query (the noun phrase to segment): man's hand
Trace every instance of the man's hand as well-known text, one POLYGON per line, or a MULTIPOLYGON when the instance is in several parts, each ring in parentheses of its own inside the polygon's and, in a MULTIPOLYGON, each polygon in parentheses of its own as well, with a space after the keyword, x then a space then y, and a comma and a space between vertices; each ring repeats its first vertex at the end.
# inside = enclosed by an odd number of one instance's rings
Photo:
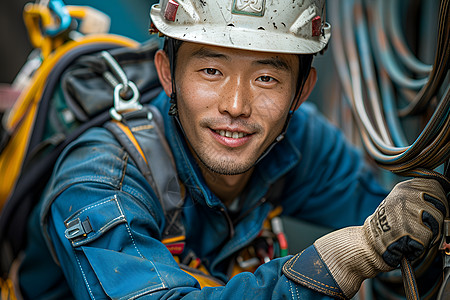
POLYGON ((356 293, 364 279, 374 277, 380 272, 390 271, 398 266, 403 256, 412 261, 422 257, 430 247, 438 241, 442 232, 443 218, 448 215, 449 209, 444 190, 436 180, 417 178, 397 184, 391 192, 379 206, 373 214, 367 218, 363 226, 345 228, 331 233, 317 240, 314 244, 320 256, 328 268, 341 289, 349 299, 356 293))

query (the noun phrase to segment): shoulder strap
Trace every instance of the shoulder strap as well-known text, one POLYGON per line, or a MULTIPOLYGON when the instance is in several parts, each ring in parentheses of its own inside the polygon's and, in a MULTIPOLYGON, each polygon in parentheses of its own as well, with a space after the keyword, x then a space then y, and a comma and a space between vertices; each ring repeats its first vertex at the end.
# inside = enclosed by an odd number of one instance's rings
POLYGON ((174 160, 169 146, 164 136, 164 126, 162 121, 162 117, 158 109, 152 105, 148 105, 139 110, 123 113, 121 122, 115 120, 108 122, 104 125, 115 137, 128 153, 151 186, 155 192, 160 202, 165 214, 166 223, 162 238, 162 240, 166 245, 175 243, 178 249, 182 250, 185 238, 185 229, 182 223, 181 216, 181 208, 183 204, 184 197, 182 195, 174 160))

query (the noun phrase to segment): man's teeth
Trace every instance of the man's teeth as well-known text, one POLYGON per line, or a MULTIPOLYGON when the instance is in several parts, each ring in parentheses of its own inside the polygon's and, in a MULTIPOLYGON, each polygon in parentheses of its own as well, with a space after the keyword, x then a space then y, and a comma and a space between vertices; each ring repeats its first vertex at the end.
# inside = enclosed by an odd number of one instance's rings
POLYGON ((234 132, 222 130, 217 130, 216 132, 222 136, 230 138, 235 138, 233 139, 241 138, 248 135, 242 132, 234 132))

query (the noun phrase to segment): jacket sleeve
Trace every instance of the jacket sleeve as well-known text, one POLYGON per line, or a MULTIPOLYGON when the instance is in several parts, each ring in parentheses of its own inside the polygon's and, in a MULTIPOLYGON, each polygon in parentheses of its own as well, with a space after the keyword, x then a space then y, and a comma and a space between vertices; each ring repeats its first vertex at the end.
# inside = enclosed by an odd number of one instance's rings
POLYGON ((254 273, 242 273, 234 277, 225 286, 200 288, 199 282, 192 276, 180 269, 168 249, 160 242, 161 234, 164 224, 161 206, 147 183, 132 162, 107 131, 94 128, 65 150, 57 164, 47 190, 41 212, 41 227, 74 295, 78 299, 161 299, 315 299, 328 298, 315 290, 296 283, 285 276, 282 271, 283 266, 289 258, 277 259, 263 265, 254 273))

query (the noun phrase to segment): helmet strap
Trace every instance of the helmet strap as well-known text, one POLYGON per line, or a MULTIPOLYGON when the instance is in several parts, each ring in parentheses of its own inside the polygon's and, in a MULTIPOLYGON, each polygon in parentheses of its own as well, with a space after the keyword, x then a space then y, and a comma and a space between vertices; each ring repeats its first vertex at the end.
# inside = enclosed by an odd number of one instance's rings
POLYGON ((167 41, 168 45, 167 43, 168 48, 167 48, 170 66, 171 78, 172 89, 170 97, 170 102, 169 115, 174 116, 178 118, 178 112, 176 94, 175 73, 175 62, 176 64, 174 45, 174 40, 170 37, 167 41))

